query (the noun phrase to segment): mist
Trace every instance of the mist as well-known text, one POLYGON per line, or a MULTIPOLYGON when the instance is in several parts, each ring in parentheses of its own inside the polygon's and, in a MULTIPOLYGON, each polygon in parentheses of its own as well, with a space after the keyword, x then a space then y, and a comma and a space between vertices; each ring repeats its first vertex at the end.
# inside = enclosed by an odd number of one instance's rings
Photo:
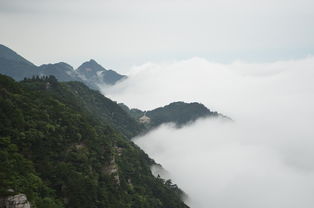
POLYGON ((299 207, 309 208, 314 206, 314 150, 314 131, 313 127, 314 119, 314 57, 310 56, 302 59, 258 64, 235 62, 231 64, 214 63, 198 57, 185 60, 162 63, 149 63, 134 67, 129 72, 129 78, 113 87, 104 89, 106 96, 130 106, 146 110, 165 105, 173 101, 200 102, 212 110, 217 111, 232 118, 234 122, 223 122, 211 119, 201 119, 190 125, 180 129, 176 129, 170 124, 164 125, 141 137, 132 140, 166 169, 172 181, 185 191, 189 197, 186 202, 192 207, 197 208, 253 208, 276 208, 280 207, 291 208, 299 207))

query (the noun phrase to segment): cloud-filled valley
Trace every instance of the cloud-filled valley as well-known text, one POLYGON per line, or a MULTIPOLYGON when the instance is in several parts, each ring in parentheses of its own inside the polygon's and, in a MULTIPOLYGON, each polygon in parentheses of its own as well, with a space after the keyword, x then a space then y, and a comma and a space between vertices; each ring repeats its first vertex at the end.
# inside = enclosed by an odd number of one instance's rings
POLYGON ((0 0, 0 23, 1 27, 0 62, 0 208, 18 208, 10 205, 37 208, 102 208, 188 208, 314 208, 314 0, 192 0, 132 0, 54 0, 0 0))
POLYGON ((236 207, 243 208, 276 207, 299 207, 308 208, 314 206, 314 167, 313 162, 314 132, 313 128, 314 118, 314 56, 302 59, 259 64, 236 62, 229 64, 212 63, 202 58, 197 58, 169 63, 150 63, 132 68, 128 79, 111 88, 104 89, 104 93, 112 99, 125 103, 129 106, 147 110, 179 100, 189 102, 195 101, 203 103, 212 110, 218 111, 232 118, 235 122, 222 122, 217 120, 205 119, 199 120, 195 123, 177 130, 170 125, 164 125, 142 137, 135 138, 134 141, 169 172, 171 179, 176 183, 189 195, 188 204, 196 208, 215 207, 219 208, 236 207))

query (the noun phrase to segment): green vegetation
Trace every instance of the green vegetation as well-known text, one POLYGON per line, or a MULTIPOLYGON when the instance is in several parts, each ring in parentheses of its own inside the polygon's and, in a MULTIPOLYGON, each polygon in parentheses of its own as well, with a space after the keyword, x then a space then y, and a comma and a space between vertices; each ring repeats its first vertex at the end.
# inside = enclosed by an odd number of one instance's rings
POLYGON ((164 123, 168 123, 170 122, 175 123, 176 127, 182 127, 182 126, 195 121, 200 118, 209 117, 219 117, 229 119, 225 116, 216 112, 210 110, 202 104, 194 102, 194 103, 177 102, 173 102, 166 106, 157 108, 153 110, 145 112, 138 109, 129 109, 125 104, 121 103, 118 105, 124 110, 132 117, 136 120, 139 120, 144 114, 150 118, 150 123, 145 124, 146 129, 148 130, 152 128, 156 127, 164 123))
POLYGON ((219 115, 217 112, 213 112, 211 111, 202 104, 194 102, 194 103, 175 102, 168 105, 147 112, 146 115, 151 118, 151 126, 157 126, 163 123, 172 122, 173 122, 179 127, 186 124, 194 121, 198 119, 199 118, 211 116, 216 117, 219 115))
POLYGON ((99 93, 89 89, 79 82, 59 83, 53 76, 38 78, 26 79, 19 83, 8 77, 0 75, 0 196, 13 194, 8 190, 12 189, 17 193, 25 193, 30 201, 33 207, 44 208, 96 208, 100 207, 137 208, 145 207, 150 208, 160 207, 167 208, 187 207, 181 200, 183 193, 177 186, 160 178, 156 178, 151 174, 150 167, 155 162, 127 138, 137 134, 141 131, 142 127, 116 104, 99 93))
POLYGON ((90 89, 83 84, 79 82, 69 82, 65 83, 61 83, 63 88, 59 92, 54 95, 61 96, 69 98, 65 102, 70 105, 74 106, 78 109, 82 111, 86 111, 87 113, 92 114, 94 118, 100 122, 106 122, 112 127, 120 132, 125 136, 129 138, 133 137, 137 135, 142 131, 144 127, 131 117, 115 102, 105 97, 97 91, 90 89))

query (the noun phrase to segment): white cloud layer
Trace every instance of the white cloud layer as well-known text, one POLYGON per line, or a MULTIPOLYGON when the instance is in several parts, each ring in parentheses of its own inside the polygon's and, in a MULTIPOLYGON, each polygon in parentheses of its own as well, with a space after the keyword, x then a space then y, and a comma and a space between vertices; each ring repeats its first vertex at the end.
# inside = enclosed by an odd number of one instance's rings
POLYGON ((195 208, 263 208, 294 207, 310 208, 314 207, 314 131, 313 127, 314 119, 314 57, 309 57, 304 59, 260 64, 250 64, 238 62, 227 64, 212 63, 200 58, 193 58, 189 60, 157 64, 150 63, 132 69, 128 79, 111 89, 106 89, 106 94, 112 98, 138 108, 149 109, 177 100, 202 102, 209 107, 233 118, 236 122, 230 123, 222 123, 211 120, 200 120, 194 124, 181 129, 175 129, 170 126, 165 125, 134 141, 152 157, 166 168, 174 182, 178 184, 189 196, 188 204, 195 208))

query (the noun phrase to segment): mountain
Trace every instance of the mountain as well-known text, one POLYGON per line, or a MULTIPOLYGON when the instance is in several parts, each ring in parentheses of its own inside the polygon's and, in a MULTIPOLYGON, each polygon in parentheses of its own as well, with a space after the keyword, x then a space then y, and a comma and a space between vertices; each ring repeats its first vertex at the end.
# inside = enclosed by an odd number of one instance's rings
POLYGON ((25 77, 31 77, 35 75, 37 75, 37 67, 33 64, 12 50, 5 46, 0 44, 0 73, 10 76, 17 80, 21 80, 25 77))
POLYGON ((105 69, 94 60, 92 60, 85 62, 76 70, 68 64, 63 62, 52 64, 45 64, 38 67, 27 60, 12 50, 5 46, 0 44, 0 73, 11 77, 18 81, 35 76, 47 76, 52 75, 56 77, 59 81, 78 81, 82 82, 89 87, 93 89, 99 90, 99 86, 106 85, 113 85, 120 80, 127 78, 125 75, 121 75, 114 71, 105 69))
POLYGON ((38 67, 39 74, 42 76, 45 75, 47 76, 52 75, 57 78, 57 80, 61 82, 72 81, 80 81, 84 82, 78 76, 73 67, 68 64, 63 62, 58 62, 60 63, 52 64, 45 64, 38 67))
POLYGON ((230 120, 229 118, 217 112, 211 111, 207 107, 200 103, 195 102, 191 103, 179 102, 174 102, 162 107, 160 107, 153 110, 148 111, 144 111, 137 109, 130 109, 124 104, 119 104, 122 109, 129 113, 129 115, 141 123, 145 125, 147 129, 153 128, 165 123, 174 123, 178 127, 182 127, 182 126, 195 121, 200 118, 210 117, 217 118, 221 118, 225 119, 230 120))
POLYGON ((34 65, 33 66, 35 65, 33 64, 9 48, 5 46, 0 44, 0 58, 1 58, 12 61, 16 62, 23 63, 30 65, 34 65))
POLYGON ((120 207, 137 208, 187 208, 180 198, 185 194, 175 185, 158 177, 153 177, 150 167, 156 163, 147 156, 144 152, 125 136, 123 129, 136 128, 137 123, 114 102, 77 82, 59 83, 55 77, 36 77, 19 82, 0 74, 0 177, 0 207, 2 202, 16 199, 25 202, 26 196, 32 207, 43 208, 99 208, 103 207, 114 208, 120 207))
POLYGON ((144 125, 140 124, 134 119, 130 116, 115 102, 104 96, 96 90, 92 90, 86 86, 82 83, 78 82, 66 82, 64 83, 59 83, 63 88, 63 90, 56 93, 56 97, 57 96, 67 97, 67 105, 75 105, 79 109, 93 115, 94 119, 100 122, 105 122, 107 123, 116 130, 123 134, 123 135, 129 139, 139 134, 143 131, 144 125))
POLYGON ((112 70, 108 70, 104 68, 95 61, 96 60, 91 59, 90 61, 85 62, 81 65, 78 67, 77 72, 79 75, 81 79, 98 84, 103 85, 101 84, 114 85, 117 81, 125 79, 126 77, 125 75, 121 75, 116 72, 112 70))
POLYGON ((196 120, 199 118, 210 117, 217 117, 220 115, 216 112, 210 111, 209 109, 202 104, 196 102, 190 103, 178 102, 174 102, 162 107, 160 107, 150 111, 146 112, 146 116, 148 116, 151 120, 151 126, 158 126, 163 123, 173 122, 179 127, 183 125, 187 124, 196 120))

